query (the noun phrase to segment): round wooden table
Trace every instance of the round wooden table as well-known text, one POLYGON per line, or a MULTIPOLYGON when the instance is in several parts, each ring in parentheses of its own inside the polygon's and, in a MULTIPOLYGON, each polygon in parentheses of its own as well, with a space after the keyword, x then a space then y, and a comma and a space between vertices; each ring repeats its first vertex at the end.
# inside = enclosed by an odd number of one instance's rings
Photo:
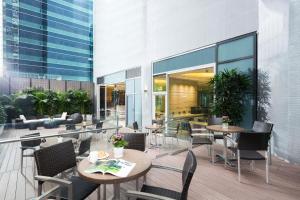
POLYGON ((223 126, 221 125, 208 125, 210 126, 206 126, 206 129, 211 131, 214 132, 222 132, 224 134, 235 133, 239 133, 245 131, 245 129, 237 126, 228 126, 228 128, 223 128, 223 126))
MULTIPOLYGON (((153 134, 153 131, 157 131, 157 130, 161 129, 162 126, 160 125, 152 124, 154 125, 145 126, 145 130, 146 128, 149 132, 149 133, 150 138, 153 134)), ((157 133, 154 134, 155 138, 155 143, 154 145, 150 143, 154 148, 159 147, 159 146, 157 142, 157 133)))
MULTIPOLYGON (((134 163, 136 163, 135 167, 132 170, 127 177, 118 177, 113 175, 107 174, 104 175, 100 173, 94 173, 92 174, 84 172, 89 166, 93 165, 93 164, 89 162, 87 158, 83 160, 79 163, 77 168, 79 176, 85 180, 91 182, 99 184, 113 184, 114 186, 114 199, 120 199, 120 183, 126 182, 138 179, 138 178, 143 176, 147 174, 147 173, 150 169, 152 164, 152 161, 150 157, 145 153, 140 151, 128 149, 127 149, 125 150, 124 151, 124 155, 121 159, 134 163)), ((113 153, 110 153, 110 158, 113 158, 113 153)), ((105 194, 105 190, 104 193, 105 194)))
POLYGON ((212 132, 219 132, 223 133, 223 141, 224 143, 223 156, 219 155, 223 160, 224 158, 224 164, 225 168, 228 164, 231 166, 233 166, 232 163, 228 162, 227 151, 227 140, 226 135, 234 133, 241 133, 245 131, 245 129, 241 127, 235 126, 228 126, 228 128, 223 128, 223 126, 221 125, 208 125, 210 126, 206 126, 206 129, 212 132))

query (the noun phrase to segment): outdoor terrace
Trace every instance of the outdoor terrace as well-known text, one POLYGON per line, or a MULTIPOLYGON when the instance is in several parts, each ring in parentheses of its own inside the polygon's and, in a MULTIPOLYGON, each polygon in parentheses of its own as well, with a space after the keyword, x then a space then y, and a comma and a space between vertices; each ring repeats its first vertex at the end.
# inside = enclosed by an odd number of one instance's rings
MULTIPOLYGON (((236 169, 225 169, 223 164, 212 164, 208 155, 206 146, 201 146, 193 149, 197 159, 198 165, 189 190, 189 199, 194 200, 201 200, 218 199, 222 200, 241 199, 249 200, 256 199, 278 199, 282 200, 287 199, 299 199, 300 193, 300 173, 299 175, 300 166, 292 165, 273 157, 272 164, 270 167, 270 184, 266 184, 264 178, 265 174, 264 165, 264 161, 256 162, 254 171, 250 171, 248 162, 243 162, 242 175, 242 183, 238 182, 236 169)), ((20 162, 20 141, 15 143, 1 144, 0 149, 0 200, 14 200, 30 199, 37 195, 37 184, 33 177, 33 158, 24 158, 24 163, 23 174, 21 173, 20 162)), ((163 171, 160 169, 152 169, 147 175, 147 184, 151 185, 158 186, 180 191, 181 185, 181 175, 173 172, 163 171)), ((174 155, 167 154, 173 152, 168 148, 163 147, 159 149, 148 149, 147 154, 149 154, 155 164, 161 164, 181 168, 187 152, 184 152, 174 155)), ((27 129, 16 130, 12 129, 1 136, 1 139, 17 137, 32 132, 27 129)), ((92 145, 91 149, 105 148, 105 145, 99 136, 93 136, 92 145)), ((121 199, 125 199, 123 194, 128 189, 135 190, 135 182, 121 183, 121 199)), ((107 196, 112 195, 112 185, 107 185, 107 196)), ((53 129, 50 130, 40 129, 39 132, 48 133, 58 131, 53 129)), ((221 145, 216 144, 216 151, 222 151, 221 145)), ((96 199, 96 191, 88 198, 91 199, 96 199)), ((123 129, 123 132, 130 131, 130 129, 123 129)), ((185 143, 180 141, 183 148, 185 143)))

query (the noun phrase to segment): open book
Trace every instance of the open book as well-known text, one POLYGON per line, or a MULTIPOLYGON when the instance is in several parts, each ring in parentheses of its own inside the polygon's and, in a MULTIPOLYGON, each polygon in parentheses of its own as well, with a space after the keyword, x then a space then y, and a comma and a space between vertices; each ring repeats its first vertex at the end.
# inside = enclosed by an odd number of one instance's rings
POLYGON ((94 164, 89 167, 84 171, 87 173, 101 173, 106 174, 104 173, 109 173, 116 176, 121 177, 127 177, 128 175, 135 166, 137 164, 120 159, 111 159, 107 160, 102 160, 98 161, 94 164))

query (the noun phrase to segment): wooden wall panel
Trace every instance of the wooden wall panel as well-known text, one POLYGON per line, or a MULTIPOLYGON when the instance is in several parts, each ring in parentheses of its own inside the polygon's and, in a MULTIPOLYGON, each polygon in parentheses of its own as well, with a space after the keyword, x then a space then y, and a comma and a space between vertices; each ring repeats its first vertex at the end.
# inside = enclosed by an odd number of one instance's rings
POLYGON ((17 78, 14 77, 10 78, 10 80, 11 94, 22 91, 26 89, 30 88, 30 79, 28 78, 17 78))
POLYGON ((0 95, 7 94, 9 94, 9 78, 0 78, 0 95))
POLYGON ((31 79, 31 87, 34 88, 41 88, 45 90, 49 90, 49 80, 45 79, 31 79))
POLYGON ((66 88, 65 87, 65 83, 66 85, 65 81, 57 80, 50 80, 50 90, 55 91, 64 92, 66 88))
POLYGON ((81 89, 80 88, 80 82, 78 81, 66 81, 67 86, 67 90, 81 89))

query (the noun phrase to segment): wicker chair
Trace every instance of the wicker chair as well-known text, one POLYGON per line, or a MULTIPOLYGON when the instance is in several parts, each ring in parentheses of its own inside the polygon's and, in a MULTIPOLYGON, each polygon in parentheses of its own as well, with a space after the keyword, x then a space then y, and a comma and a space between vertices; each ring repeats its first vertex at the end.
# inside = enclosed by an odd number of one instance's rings
POLYGON ((139 130, 139 127, 137 121, 136 121, 134 122, 133 123, 133 128, 135 132, 139 130))
MULTIPOLYGON (((124 148, 127 149, 132 149, 145 152, 146 142, 146 133, 125 133, 124 136, 124 141, 125 139, 128 143, 128 145, 124 148)), ((138 191, 139 180, 140 179, 136 179, 136 188, 138 191)), ((144 183, 146 180, 146 176, 144 176, 144 183)))
MULTIPOLYGON (((29 150, 35 151, 36 150, 40 148, 40 145, 42 141, 41 139, 33 139, 32 140, 22 141, 21 139, 21 171, 23 174, 23 158, 26 157, 34 157, 33 152, 28 154, 24 154, 24 151, 29 150)), ((31 137, 36 137, 40 136, 40 133, 32 133, 34 134, 29 134, 19 137, 22 139, 27 139, 31 137)), ((35 165, 34 167, 34 174, 35 172, 35 165)))
POLYGON ((147 134, 143 133, 125 133, 124 136, 124 141, 125 139, 128 143, 128 145, 124 148, 129 149, 133 149, 141 151, 145 151, 145 139, 146 141, 145 136, 147 134))
POLYGON ((197 163, 196 158, 193 152, 189 151, 186 158, 184 165, 183 170, 172 168, 171 167, 159 166, 153 165, 153 168, 158 168, 182 173, 182 183, 183 187, 181 191, 182 192, 179 192, 163 188, 152 186, 147 185, 143 185, 141 192, 137 191, 127 191, 126 194, 129 200, 131 198, 136 198, 140 200, 143 199, 153 200, 157 199, 164 200, 169 200, 173 199, 180 200, 187 200, 189 188, 193 175, 197 167, 197 163))
POLYGON ((89 137, 81 141, 79 146, 77 156, 84 156, 88 151, 89 153, 90 149, 92 137, 89 137))
POLYGON ((34 152, 34 155, 37 167, 38 175, 34 177, 38 182, 38 195, 41 197, 37 199, 42 199, 46 196, 54 195, 52 193, 59 193, 55 195, 63 199, 82 200, 88 197, 92 192, 98 188, 98 200, 100 197, 100 189, 99 185, 85 181, 79 177, 75 176, 71 176, 70 178, 66 179, 57 178, 56 176, 60 174, 69 169, 76 167, 76 158, 72 141, 66 141, 68 142, 59 143, 55 145, 45 148, 40 149, 34 152), (44 182, 49 182, 54 183, 59 185, 56 191, 51 190, 47 192, 42 195, 42 187, 44 182))

